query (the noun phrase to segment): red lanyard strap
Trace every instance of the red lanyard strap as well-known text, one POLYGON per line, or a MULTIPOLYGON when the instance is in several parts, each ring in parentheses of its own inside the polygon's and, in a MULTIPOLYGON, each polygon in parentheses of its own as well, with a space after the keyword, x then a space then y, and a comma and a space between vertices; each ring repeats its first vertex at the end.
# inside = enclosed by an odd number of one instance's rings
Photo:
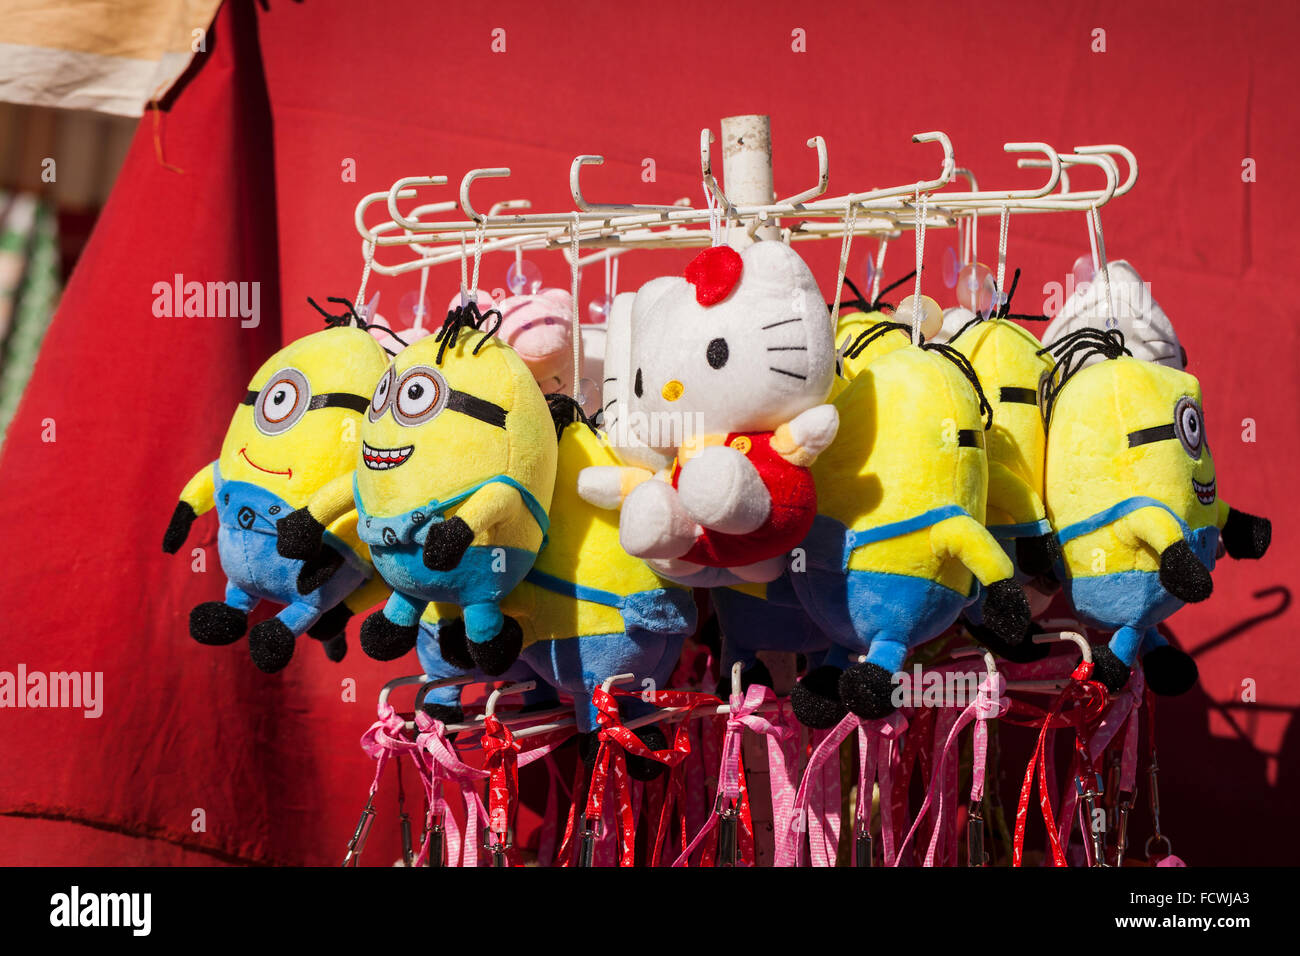
MULTIPOLYGON (((1044 714, 1035 748, 1027 767, 1018 802, 1014 836, 1012 866, 1023 866, 1024 839, 1030 797, 1034 787, 1035 770, 1037 774, 1040 810, 1046 827, 1054 866, 1068 866, 1052 810, 1047 768, 1046 742, 1050 726, 1074 726, 1078 737, 1086 739, 1081 750, 1076 746, 1086 772, 1091 769, 1091 758, 1087 755, 1086 724, 1100 714, 1106 703, 1105 689, 1090 679, 1093 668, 1091 661, 1082 661, 1071 674, 1069 683, 1056 698, 1050 710, 1044 714), (1076 705, 1069 713, 1063 712, 1068 702, 1076 705)), ((1038 710, 1028 705, 1020 704, 1021 710, 1038 710)))
MULTIPOLYGON (((614 695, 632 697, 637 695, 597 688, 593 694, 593 704, 596 708, 599 744, 588 791, 585 818, 592 827, 602 819, 607 791, 612 783, 616 802, 615 810, 619 828, 620 840, 619 866, 634 866, 635 817, 625 755, 630 754, 661 763, 671 769, 679 765, 690 752, 689 735, 679 726, 670 749, 658 751, 650 749, 622 721, 614 695)), ((720 703, 716 697, 695 692, 675 691, 655 691, 653 703, 665 707, 684 707, 691 710, 706 703, 720 703)), ((566 833, 566 845, 571 834, 566 833)))

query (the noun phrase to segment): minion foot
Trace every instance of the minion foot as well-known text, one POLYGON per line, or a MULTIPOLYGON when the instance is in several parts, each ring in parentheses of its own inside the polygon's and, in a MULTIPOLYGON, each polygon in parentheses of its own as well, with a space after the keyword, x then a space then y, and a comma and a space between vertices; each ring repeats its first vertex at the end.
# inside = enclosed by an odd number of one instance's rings
POLYGON ((353 613, 345 604, 340 603, 323 614, 306 632, 312 638, 326 642, 342 634, 353 613))
POLYGON ((884 668, 871 662, 863 662, 852 666, 841 674, 838 682, 840 697, 849 710, 862 719, 874 720, 886 717, 897 709, 893 699, 895 687, 892 674, 884 668))
POLYGON ((1185 693, 1196 684, 1199 674, 1198 667, 1191 656, 1171 645, 1163 645, 1153 649, 1142 657, 1142 667, 1148 685, 1154 693, 1164 696, 1177 696, 1185 693))
POLYGON ((277 618, 270 618, 256 625, 249 633, 249 652, 254 664, 265 673, 275 673, 285 668, 294 654, 295 637, 286 625, 277 618))
POLYGON ((834 727, 847 715, 848 711, 841 699, 839 687, 840 670, 832 666, 822 666, 809 671, 791 690, 790 701, 794 714, 802 725, 815 729, 828 729, 834 727))
POLYGON ((453 705, 435 703, 426 700, 422 705, 422 709, 429 717, 446 725, 462 723, 464 719, 464 710, 459 704, 453 705))
POLYGON ((439 654, 444 662, 462 671, 469 671, 475 669, 475 662, 470 653, 463 619, 456 618, 440 622, 437 629, 437 637, 439 654))
MULTIPOLYGON (((967 622, 965 626, 974 639, 981 645, 999 657, 1015 663, 1028 663, 1044 659, 1050 652, 1050 646, 1046 644, 1037 644, 1028 639, 1016 644, 1008 643, 987 627, 967 622)), ((1042 628, 1032 623, 1029 629, 1029 635, 1042 632, 1042 628)))
POLYGON ((986 589, 983 608, 983 614, 986 626, 1007 644, 1016 645, 1026 640, 1031 619, 1030 609, 1022 587, 1011 578, 992 582, 986 589))
POLYGON ((1095 646, 1092 653, 1094 666, 1093 677, 1104 685, 1110 693, 1118 693, 1127 683, 1130 676, 1130 669, 1108 646, 1095 646))
POLYGON ((323 649, 328 659, 335 663, 341 662, 346 655, 347 649, 346 635, 340 632, 338 635, 322 642, 323 649))
POLYGON ((401 657, 416 646, 418 631, 417 625, 402 626, 395 623, 386 617, 382 611, 376 611, 366 618, 361 627, 360 639, 362 649, 367 656, 380 661, 390 661, 401 657))
POLYGON ((205 602, 191 609, 189 620, 190 635, 198 642, 205 645, 219 646, 231 644, 243 636, 247 628, 247 615, 243 611, 221 602, 205 602))
MULTIPOLYGON (((660 762, 629 753, 626 757, 627 774, 635 780, 646 782, 654 780, 664 773, 666 766, 660 762)), ((658 726, 651 725, 635 729, 634 733, 648 749, 658 751, 668 749, 668 740, 664 733, 658 726)))
POLYGON ((486 675, 495 676, 504 673, 518 657, 521 650, 523 637, 521 626, 512 618, 506 615, 503 619, 502 628, 495 637, 483 642, 467 641, 467 649, 476 667, 486 675))

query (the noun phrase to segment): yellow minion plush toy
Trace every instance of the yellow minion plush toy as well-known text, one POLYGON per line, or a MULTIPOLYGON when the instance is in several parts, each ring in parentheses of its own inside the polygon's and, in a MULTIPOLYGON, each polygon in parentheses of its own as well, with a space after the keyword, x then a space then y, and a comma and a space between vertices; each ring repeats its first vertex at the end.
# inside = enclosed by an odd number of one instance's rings
POLYGON ((404 348, 380 377, 361 426, 360 464, 354 476, 323 488, 304 513, 294 516, 295 535, 283 535, 293 553, 311 552, 322 527, 356 502, 359 536, 370 548, 374 565, 393 591, 385 607, 366 618, 360 635, 364 652, 380 661, 396 659, 416 646, 420 617, 432 600, 462 607, 469 655, 484 674, 501 675, 517 657, 524 639, 519 623, 501 612, 501 603, 530 570, 547 533, 558 449, 546 400, 528 368, 512 349, 492 338, 501 317, 493 310, 481 317, 473 303, 452 312, 440 332, 404 348))
POLYGON ((881 290, 873 301, 867 301, 855 284, 846 276, 844 281, 854 293, 857 298, 841 301, 839 315, 836 325, 835 339, 839 344, 837 351, 837 372, 839 377, 832 391, 832 398, 866 366, 880 356, 910 343, 910 328, 891 319, 884 309, 893 310, 893 305, 880 299, 884 295, 916 276, 914 271, 881 290), (881 324, 888 324, 894 332, 872 334, 881 324))
MULTIPOLYGON (((605 440, 586 423, 575 403, 560 395, 549 396, 559 434, 556 485, 550 513, 553 520, 550 536, 522 581, 502 601, 502 611, 521 626, 523 650, 508 676, 521 679, 534 674, 557 691, 573 696, 577 726, 586 734, 597 728, 591 695, 606 677, 621 673, 635 673, 639 687, 648 678, 657 687, 667 687, 685 637, 695 629, 696 612, 691 590, 660 578, 643 560, 630 556, 621 548, 617 513, 586 503, 577 493, 577 476, 583 467, 614 464, 619 460, 605 440)), ((441 604, 431 607, 422 624, 418 650, 424 672, 431 677, 454 676, 480 669, 467 636, 468 619, 462 620, 456 608, 441 604)), ((459 688, 433 689, 425 700, 425 709, 443 721, 459 719, 459 688)), ((653 708, 630 700, 631 717, 653 708)), ((656 748, 667 746, 664 737, 653 735, 646 741, 656 748)))
POLYGON ((215 507, 219 519, 218 551, 228 581, 224 602, 206 602, 193 608, 189 621, 190 634, 202 644, 232 644, 247 631, 247 615, 263 599, 287 605, 277 616, 260 623, 249 632, 249 650, 254 663, 265 672, 280 671, 290 660, 297 636, 305 632, 324 641, 327 654, 338 661, 345 651, 343 629, 349 616, 380 601, 385 592, 370 563, 368 548, 358 539, 356 511, 343 508, 321 531, 323 546, 307 560, 285 558, 277 552, 277 522, 306 503, 323 487, 337 480, 350 481, 358 453, 359 430, 374 382, 383 374, 388 358, 374 339, 360 328, 335 326, 299 339, 273 355, 255 373, 226 433, 219 459, 199 471, 184 488, 164 537, 163 551, 174 554, 184 542, 196 517, 215 507))
MULTIPOLYGON (((989 477, 986 526, 1016 565, 1016 578, 1023 586, 1033 583, 1039 592, 1049 596, 1057 590, 1054 568, 1060 554, 1043 503, 1046 444, 1046 432, 1038 406, 1038 383, 1053 366, 1035 335, 1009 319, 1046 320, 1045 316, 1008 313, 1021 271, 1016 270, 1009 292, 996 312, 988 317, 976 315, 953 335, 949 344, 965 356, 976 373, 993 410, 993 424, 986 434, 989 477)), ((1000 652, 1007 651, 981 624, 978 604, 965 613, 979 639, 1000 652)))
POLYGON ((1119 330, 1081 329, 1052 344, 1057 366, 1042 388, 1043 413, 1047 421, 1046 507, 1063 551, 1063 584, 1079 615, 1115 632, 1107 647, 1093 651, 1097 677, 1113 692, 1124 686, 1134 661, 1141 657, 1148 686, 1158 694, 1181 694, 1195 684, 1198 669, 1190 656, 1168 644, 1155 626, 1184 604, 1209 598, 1218 543, 1234 558, 1261 558, 1271 539, 1270 521, 1234 510, 1218 495, 1215 467, 1206 436, 1199 382, 1184 371, 1130 357, 1119 330))
MULTIPOLYGON (((894 677, 911 649, 942 634, 977 595, 971 575, 985 588, 984 617, 988 627, 1010 645, 1023 640, 1030 619, 1024 594, 1013 578, 1013 564, 984 526, 987 479, 985 436, 990 411, 973 370, 961 355, 945 345, 907 346, 881 356, 864 368, 835 401, 843 424, 834 442, 814 464, 819 506, 813 530, 805 542, 807 571, 789 575, 802 605, 833 643, 822 666, 809 671, 792 693, 791 701, 798 719, 810 727, 831 727, 849 711, 870 720, 894 711, 894 677)), ((875 334, 892 334, 886 323, 875 334)))

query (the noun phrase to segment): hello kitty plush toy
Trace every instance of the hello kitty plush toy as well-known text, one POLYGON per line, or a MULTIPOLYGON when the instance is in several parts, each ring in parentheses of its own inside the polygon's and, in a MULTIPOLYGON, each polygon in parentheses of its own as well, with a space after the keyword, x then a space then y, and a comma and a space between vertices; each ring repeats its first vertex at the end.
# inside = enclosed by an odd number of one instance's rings
POLYGON ((629 425, 645 431, 644 445, 676 448, 676 457, 669 467, 627 491, 628 476, 582 473, 579 491, 591 501, 621 497, 620 540, 627 553, 647 559, 661 574, 681 581, 707 568, 727 569, 731 574, 716 581, 772 581, 782 572, 789 552, 803 541, 816 515, 816 495, 809 466, 835 437, 839 416, 827 400, 835 372, 835 349, 829 313, 811 272, 795 252, 779 241, 760 241, 740 253, 726 246, 710 247, 693 260, 682 277, 657 278, 639 289, 633 307, 629 425))

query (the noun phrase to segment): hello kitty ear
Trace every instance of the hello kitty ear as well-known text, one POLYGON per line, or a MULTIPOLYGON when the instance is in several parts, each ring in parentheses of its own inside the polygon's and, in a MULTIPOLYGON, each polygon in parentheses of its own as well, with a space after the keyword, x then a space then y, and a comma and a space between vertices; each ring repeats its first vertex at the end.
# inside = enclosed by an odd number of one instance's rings
POLYGON ((740 279, 743 268, 743 260, 736 250, 724 245, 709 248, 700 253, 686 268, 685 279, 695 287, 695 296, 698 303, 706 307, 716 304, 727 297, 740 279))
POLYGON ((685 295, 687 291, 685 281, 679 277, 665 276, 648 281, 637 291, 629 309, 631 323, 635 324, 643 316, 649 312, 676 290, 680 288, 685 295))
POLYGON ((758 241, 746 249, 743 258, 752 278, 760 285, 787 288, 812 280, 811 272, 796 252, 784 243, 776 240, 758 241))

